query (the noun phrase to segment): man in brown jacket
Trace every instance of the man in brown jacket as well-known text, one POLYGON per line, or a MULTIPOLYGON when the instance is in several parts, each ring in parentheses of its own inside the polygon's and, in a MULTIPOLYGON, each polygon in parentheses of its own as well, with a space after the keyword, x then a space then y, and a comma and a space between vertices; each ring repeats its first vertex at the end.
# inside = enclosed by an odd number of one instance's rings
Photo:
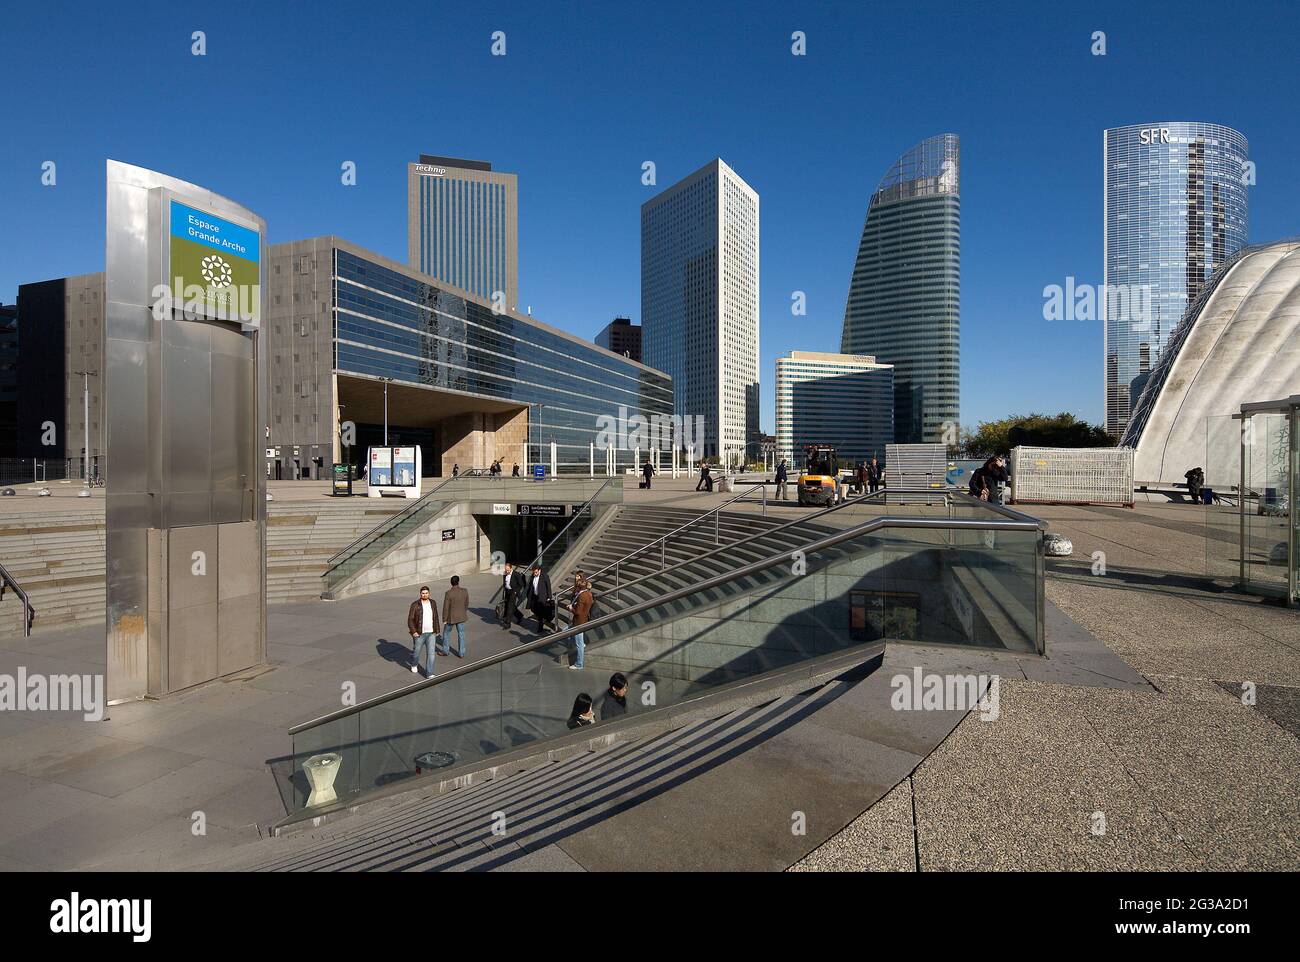
MULTIPOLYGON (((590 583, 583 572, 579 571, 575 574, 571 627, 578 627, 589 622, 594 601, 590 583)), ((581 670, 584 666, 585 644, 584 632, 578 632, 573 638, 576 649, 576 661, 568 667, 573 670, 581 670)))
POLYGON ((435 646, 440 643, 439 635, 440 629, 437 607, 431 601, 428 587, 424 586, 420 589, 419 598, 411 604, 408 610, 407 628, 412 638, 413 648, 413 658, 410 671, 418 674, 421 651, 426 651, 427 667, 425 677, 434 677, 435 646))
POLYGON ((455 628, 457 636, 457 658, 465 658, 465 625, 468 615, 469 596, 467 589, 460 587, 460 576, 452 576, 450 580, 451 587, 444 595, 442 614, 442 619, 445 626, 441 645, 438 650, 440 654, 449 654, 450 632, 455 628))

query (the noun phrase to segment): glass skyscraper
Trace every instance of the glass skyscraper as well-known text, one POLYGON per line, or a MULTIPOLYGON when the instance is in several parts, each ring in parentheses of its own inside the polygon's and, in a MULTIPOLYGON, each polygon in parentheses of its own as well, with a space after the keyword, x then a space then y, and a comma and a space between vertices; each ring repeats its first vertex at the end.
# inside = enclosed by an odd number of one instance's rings
POLYGON ((869 204, 846 301, 841 347, 844 354, 874 355, 878 361, 894 365, 894 439, 901 443, 936 442, 943 440, 945 424, 958 422, 960 403, 959 356, 960 316, 960 149, 956 134, 943 134, 922 141, 898 158, 875 189, 869 204))
POLYGON ((519 310, 517 235, 517 176, 493 170, 489 162, 423 155, 418 163, 408 164, 408 263, 413 269, 500 305, 502 310, 519 310))
POLYGON ((757 455, 759 427, 759 196, 725 163, 717 158, 641 205, 641 281, 643 361, 672 377, 677 415, 704 418, 704 443, 696 455, 736 459, 745 452, 757 455))
POLYGON ((1105 427, 1113 435, 1122 435, 1135 404, 1170 335, 1215 270, 1247 242, 1247 140, 1240 132, 1217 124, 1166 122, 1113 128, 1104 131, 1104 297, 1099 297, 1104 324, 1105 427))

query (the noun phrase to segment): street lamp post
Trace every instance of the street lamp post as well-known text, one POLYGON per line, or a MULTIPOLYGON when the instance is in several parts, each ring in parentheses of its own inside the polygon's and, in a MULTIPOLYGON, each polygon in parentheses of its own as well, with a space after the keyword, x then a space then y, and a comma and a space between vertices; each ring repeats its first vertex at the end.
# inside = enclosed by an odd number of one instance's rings
POLYGON ((92 372, 88 370, 73 372, 83 376, 83 408, 84 426, 83 449, 83 481, 88 487, 90 478, 89 470, 90 448, 90 433, 91 427, 89 417, 89 398, 88 377, 93 376, 98 376, 97 372, 92 372))
POLYGON ((390 377, 381 378, 384 382, 384 446, 388 447, 388 385, 393 379, 390 377))

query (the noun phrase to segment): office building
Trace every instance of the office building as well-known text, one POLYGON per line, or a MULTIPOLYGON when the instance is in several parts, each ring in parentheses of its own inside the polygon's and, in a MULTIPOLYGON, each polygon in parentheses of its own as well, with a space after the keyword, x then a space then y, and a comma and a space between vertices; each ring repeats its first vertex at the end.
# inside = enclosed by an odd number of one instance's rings
POLYGON ((717 158, 645 202, 641 209, 641 279, 643 356, 648 365, 673 377, 676 412, 685 417, 703 417, 705 438, 697 455, 737 462, 747 453, 757 456, 759 385, 759 197, 726 163, 717 158))
POLYGON ((594 340, 597 345, 616 354, 620 354, 640 362, 642 358, 642 330, 640 325, 634 324, 628 317, 616 317, 599 332, 594 340))
POLYGON ((884 459, 885 447, 894 437, 894 368, 869 356, 800 351, 794 351, 776 360, 776 456, 796 466, 802 462, 801 452, 807 444, 834 444, 842 462, 868 461, 873 457, 884 459))
MULTIPOLYGON (((550 464, 550 444, 555 441, 558 472, 587 474, 602 426, 598 419, 640 412, 648 418, 672 416, 672 382, 663 374, 529 317, 493 311, 489 301, 450 287, 334 236, 269 246, 267 257, 267 297, 262 328, 267 360, 266 470, 271 479, 326 478, 332 460, 362 465, 367 447, 384 444, 385 394, 389 444, 422 446, 425 476, 449 476, 453 466, 484 467, 495 461, 550 464), (353 445, 343 444, 342 423, 354 423, 353 445)), ((104 313, 102 273, 20 286, 19 311, 23 343, 19 419, 21 457, 79 457, 83 400, 81 368, 97 371, 104 313), (58 446, 40 446, 41 424, 55 421, 58 446)), ((92 431, 100 431, 99 378, 90 377, 92 431)), ((619 470, 632 466, 633 451, 619 450, 615 459, 619 470)), ((102 452, 101 434, 92 437, 92 455, 102 452)), ((595 451, 596 469, 604 471, 605 454, 595 451)))
POLYGON ((1117 437, 1124 432, 1134 404, 1170 336, 1215 271, 1247 243, 1247 140, 1240 132, 1217 124, 1169 122, 1118 127, 1104 131, 1104 297, 1098 297, 1104 320, 1105 427, 1117 437))
POLYGON ((89 395, 90 458, 104 454, 106 426, 102 414, 102 367, 104 328, 104 273, 95 273, 20 285, 17 305, 19 350, 16 443, 17 457, 41 459, 81 458, 86 444, 86 391, 89 395))
POLYGON ((18 325, 16 304, 6 305, 0 304, 0 459, 12 459, 17 457, 17 429, 18 365, 18 325))
POLYGON ((408 164, 408 264, 414 270, 477 296, 503 310, 519 310, 518 263, 518 176, 493 170, 489 162, 421 154, 419 162, 408 164))
POLYGON ((959 422, 960 398, 959 361, 960 321, 960 148, 958 135, 944 133, 921 142, 898 158, 875 189, 868 206, 845 306, 841 351, 846 354, 870 355, 894 367, 894 439, 901 443, 940 442, 947 424, 959 422))

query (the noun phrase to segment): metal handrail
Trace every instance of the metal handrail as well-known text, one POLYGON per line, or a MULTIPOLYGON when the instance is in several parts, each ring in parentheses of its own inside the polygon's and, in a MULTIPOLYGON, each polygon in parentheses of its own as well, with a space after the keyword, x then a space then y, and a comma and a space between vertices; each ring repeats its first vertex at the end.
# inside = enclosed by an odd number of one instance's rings
POLYGON ((565 533, 592 504, 596 499, 616 478, 610 477, 600 486, 594 494, 575 511, 569 521, 565 524, 551 541, 540 550, 528 570, 540 564, 546 552, 562 538, 565 533))
MULTIPOLYGON (((616 570, 618 565, 662 542, 661 551, 662 556, 667 539, 711 516, 715 516, 715 544, 718 543, 718 518, 722 509, 752 492, 755 487, 763 488, 764 502, 764 513, 766 513, 766 501, 765 482, 759 482, 754 484, 705 513, 683 524, 652 542, 647 543, 611 563, 589 576, 586 576, 588 581, 594 583, 595 579, 612 568, 616 570)), ((556 597, 573 591, 573 585, 557 593, 556 597)))
POLYGON ((381 533, 380 529, 395 525, 425 504, 435 494, 448 485, 468 475, 463 474, 446 478, 427 493, 397 513, 386 518, 334 554, 326 562, 327 570, 321 577, 325 576, 338 560, 358 545, 381 533))
POLYGON ((24 637, 29 637, 36 612, 34 607, 31 603, 28 595, 2 564, 0 564, 0 600, 2 600, 6 587, 11 588, 23 603, 24 611, 24 637))
MULTIPOLYGON (((790 564, 790 553, 787 549, 749 564, 592 619, 578 626, 573 626, 469 664, 319 717, 290 728, 288 734, 292 736, 314 727, 348 717, 423 689, 448 682, 470 672, 484 669, 567 640, 577 634, 594 630, 643 612, 760 572, 776 566, 790 564)), ((1038 522, 951 519, 880 517, 806 544, 800 549, 806 556, 885 528, 999 530, 1041 530, 1038 522)), ((1041 633, 1042 623, 1040 618, 1037 630, 1041 633)))
POLYGON ((826 515, 850 506, 858 506, 864 501, 885 497, 885 491, 879 491, 851 500, 845 500, 819 510, 810 515, 800 517, 733 542, 718 546, 702 554, 676 564, 670 567, 662 566, 659 570, 620 585, 617 578, 617 567, 615 567, 615 584, 613 590, 615 601, 622 589, 631 587, 642 582, 699 562, 728 550, 746 545, 798 525, 807 523, 826 515))

